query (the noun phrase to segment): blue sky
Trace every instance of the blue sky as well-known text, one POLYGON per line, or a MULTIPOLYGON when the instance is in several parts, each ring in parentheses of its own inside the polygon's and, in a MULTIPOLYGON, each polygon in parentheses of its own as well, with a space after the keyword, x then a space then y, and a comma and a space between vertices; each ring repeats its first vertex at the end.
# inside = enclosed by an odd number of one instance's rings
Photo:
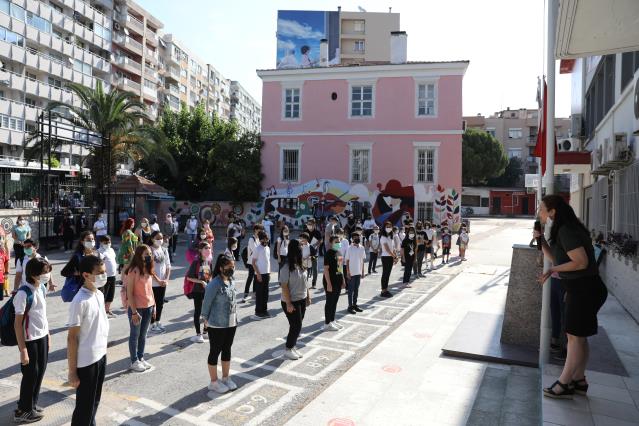
MULTIPOLYGON (((368 1, 338 0, 230 0, 135 0, 165 24, 165 32, 172 33, 205 61, 211 63, 228 78, 238 80, 257 100, 261 102, 261 81, 255 74, 256 69, 275 68, 277 15, 278 9, 307 10, 336 10, 339 4, 343 10, 357 11, 359 5, 370 12, 387 12, 390 6, 401 15, 401 29, 408 32, 408 60, 470 60, 470 65, 464 79, 463 105, 464 115, 489 114, 501 109, 524 107, 535 107, 536 78, 544 71, 543 35, 544 2, 540 0, 458 0, 454 1, 422 0, 372 0, 368 1)), ((557 116, 568 116, 570 112, 570 77, 563 75, 557 77, 557 116)))

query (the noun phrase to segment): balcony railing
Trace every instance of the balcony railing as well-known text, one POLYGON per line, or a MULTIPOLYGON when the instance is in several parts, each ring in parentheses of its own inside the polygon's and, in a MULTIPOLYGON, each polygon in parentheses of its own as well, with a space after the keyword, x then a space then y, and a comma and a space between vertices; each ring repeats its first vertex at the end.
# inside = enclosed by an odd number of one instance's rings
POLYGON ((144 25, 143 22, 133 16, 127 13, 126 18, 127 23, 132 24, 130 25, 141 33, 139 34, 143 34, 144 29, 144 25))
POLYGON ((141 72, 142 67, 141 63, 138 62, 130 58, 124 56, 120 56, 115 58, 115 63, 121 66, 133 68, 136 72, 141 72))

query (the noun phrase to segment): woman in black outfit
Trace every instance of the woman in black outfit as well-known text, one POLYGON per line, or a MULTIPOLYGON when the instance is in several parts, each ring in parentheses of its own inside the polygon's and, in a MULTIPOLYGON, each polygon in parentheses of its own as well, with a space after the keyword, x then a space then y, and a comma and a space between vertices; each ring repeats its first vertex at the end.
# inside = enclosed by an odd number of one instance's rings
MULTIPOLYGON (((544 254, 552 261, 553 266, 541 276, 540 280, 543 284, 553 273, 559 273, 561 285, 566 289, 565 310, 565 329, 568 339, 566 360, 561 376, 550 387, 543 389, 545 397, 571 399, 574 393, 586 395, 588 388, 585 373, 589 352, 587 337, 597 334, 598 327, 597 313, 607 298, 607 290, 599 275, 589 231, 579 220, 572 209, 560 195, 548 195, 542 199, 540 210, 540 221, 550 228, 550 237, 548 241, 542 238, 542 247, 544 254)), ((540 231, 534 231, 535 237, 541 237, 540 231)))
POLYGON ((410 282, 411 274, 416 263, 416 252, 417 248, 416 237, 416 233, 415 228, 409 227, 406 233, 406 236, 402 242, 401 251, 402 260, 405 266, 404 267, 403 282, 404 286, 410 288, 410 282))

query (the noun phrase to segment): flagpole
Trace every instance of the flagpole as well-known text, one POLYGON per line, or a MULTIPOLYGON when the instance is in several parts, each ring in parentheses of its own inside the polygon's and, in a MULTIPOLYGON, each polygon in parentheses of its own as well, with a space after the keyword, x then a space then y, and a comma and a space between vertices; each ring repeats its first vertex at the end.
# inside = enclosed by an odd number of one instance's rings
MULTIPOLYGON (((554 119, 555 115, 555 56, 556 28, 558 8, 558 0, 548 0, 547 21, 547 39, 546 52, 547 58, 546 62, 547 88, 546 116, 544 117, 546 128, 546 174, 544 182, 547 195, 554 194, 555 135, 554 119)), ((551 334, 550 301, 551 291, 551 280, 550 278, 543 284, 540 335, 539 364, 543 374, 543 367, 549 360, 549 349, 551 334)), ((548 271, 552 265, 549 259, 544 255, 544 271, 548 271)), ((546 238, 549 234, 550 229, 545 229, 546 238)))

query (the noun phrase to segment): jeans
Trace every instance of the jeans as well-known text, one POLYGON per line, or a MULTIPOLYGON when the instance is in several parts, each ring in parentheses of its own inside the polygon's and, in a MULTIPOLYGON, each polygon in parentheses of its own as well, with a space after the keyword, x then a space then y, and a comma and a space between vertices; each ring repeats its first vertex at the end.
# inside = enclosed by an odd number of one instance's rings
POLYGON ((170 247, 170 253, 174 256, 177 248, 178 238, 178 234, 174 234, 170 239, 169 245, 170 247))
POLYGON ((425 255, 425 250, 423 249, 418 249, 416 252, 416 262, 413 269, 415 274, 421 274, 422 272, 422 268, 423 262, 425 255))
POLYGON ((551 277, 551 311, 552 333, 552 338, 559 339, 562 337, 562 331, 564 323, 565 310, 564 308, 565 304, 564 300, 565 290, 561 284, 560 279, 551 277))
POLYGON ((189 247, 193 246, 193 245, 197 238, 197 234, 188 234, 189 238, 189 247))
POLYGON ((370 252, 369 254, 368 273, 369 274, 371 274, 371 272, 376 272, 377 261, 378 257, 378 253, 376 252, 370 252))
POLYGON ((192 293, 193 297, 194 309, 193 319, 196 332, 198 335, 201 334, 201 329, 200 320, 204 295, 204 293, 192 293))
POLYGON ((231 350, 237 326, 232 327, 220 328, 208 328, 209 341, 210 345, 210 350, 208 358, 208 365, 215 366, 217 365, 217 360, 221 353, 221 362, 227 362, 231 360, 231 350))
POLYGON ((255 289, 255 283, 254 285, 255 279, 255 274, 253 266, 249 264, 247 267, 248 271, 248 276, 246 281, 244 293, 247 297, 250 291, 251 285, 252 283, 253 285, 253 289, 255 289))
POLYGON ((383 268, 381 280, 381 287, 382 291, 386 291, 388 287, 390 276, 392 270, 393 264, 393 256, 382 256, 382 268, 383 268))
POLYGON ((332 290, 333 291, 329 292, 326 285, 324 285, 325 293, 325 325, 335 321, 335 314, 342 286, 340 281, 339 283, 332 283, 332 290))
POLYGON ((403 276, 403 283, 405 284, 410 282, 410 278, 413 270, 413 266, 415 262, 415 256, 405 256, 405 266, 403 276))
POLYGON ((39 339, 31 341, 26 341, 25 343, 29 358, 29 363, 26 365, 20 365, 22 376, 18 405, 18 409, 24 412, 29 412, 34 409, 38 401, 42 381, 47 367, 48 359, 48 335, 39 339))
POLYGON ((255 310, 255 314, 259 316, 268 315, 268 311, 267 307, 269 295, 269 290, 270 274, 261 274, 261 282, 256 280, 255 285, 256 301, 255 310))
POLYGON ((144 308, 138 308, 137 311, 141 317, 140 321, 136 326, 132 320, 132 311, 130 307, 128 310, 128 316, 130 324, 130 331, 129 344, 130 358, 132 363, 143 358, 147 332, 153 312, 154 306, 144 308))
POLYGON ((165 295, 166 291, 166 287, 151 287, 154 295, 154 299, 156 303, 156 312, 155 319, 150 323, 159 323, 161 319, 161 316, 163 308, 165 295))
POLYGON ((347 284, 348 298, 348 304, 349 308, 354 307, 352 306, 357 306, 358 293, 361 280, 361 275, 351 275, 350 279, 349 279, 347 284))
POLYGON ((100 401, 107 363, 105 354, 100 360, 86 367, 77 368, 77 372, 80 383, 76 391, 76 404, 73 412, 71 426, 96 426, 95 418, 100 401))
POLYGON ((286 341, 286 348, 291 349, 295 347, 302 327, 302 322, 304 318, 306 309, 306 299, 291 302, 295 310, 291 313, 289 313, 286 308, 286 303, 283 301, 281 302, 282 308, 286 316, 289 323, 289 330, 286 341))
POLYGON ((312 287, 315 287, 316 285, 318 273, 318 269, 317 256, 312 256, 311 259, 312 262, 310 270, 309 277, 312 276, 312 287))

